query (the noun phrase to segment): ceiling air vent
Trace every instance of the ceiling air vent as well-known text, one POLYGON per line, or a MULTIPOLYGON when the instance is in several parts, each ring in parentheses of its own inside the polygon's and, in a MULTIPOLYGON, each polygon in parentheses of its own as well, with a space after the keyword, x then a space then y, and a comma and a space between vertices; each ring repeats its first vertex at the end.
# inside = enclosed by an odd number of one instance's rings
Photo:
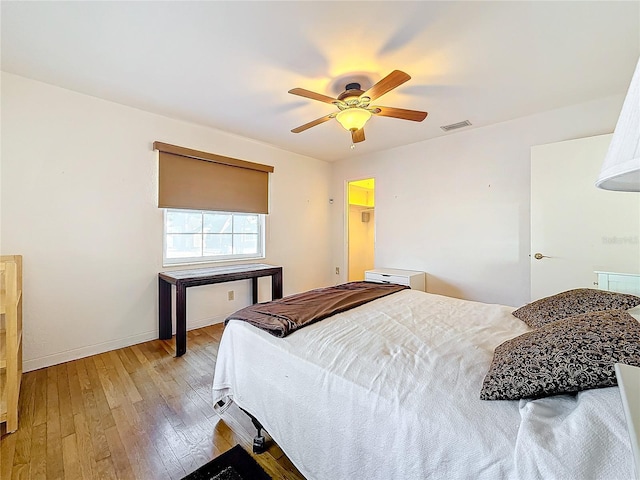
POLYGON ((448 131, 472 125, 470 121, 466 120, 460 122, 448 125, 442 126, 440 128, 445 131, 448 131))

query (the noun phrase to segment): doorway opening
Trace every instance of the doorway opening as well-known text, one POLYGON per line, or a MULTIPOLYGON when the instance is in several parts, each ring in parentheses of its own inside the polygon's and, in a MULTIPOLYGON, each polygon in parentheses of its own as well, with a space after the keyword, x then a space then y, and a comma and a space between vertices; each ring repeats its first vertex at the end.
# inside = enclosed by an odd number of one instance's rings
POLYGON ((348 281, 359 281, 364 280, 364 272, 374 268, 375 235, 375 182, 374 177, 360 180, 348 182, 347 209, 348 214, 347 231, 348 255, 348 281))

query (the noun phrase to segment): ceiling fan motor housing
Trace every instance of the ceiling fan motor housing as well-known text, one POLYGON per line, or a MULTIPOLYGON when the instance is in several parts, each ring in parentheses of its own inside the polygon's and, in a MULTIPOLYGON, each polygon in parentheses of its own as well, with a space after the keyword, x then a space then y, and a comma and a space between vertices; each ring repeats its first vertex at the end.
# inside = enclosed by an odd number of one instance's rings
POLYGON ((350 97, 358 97, 364 93, 361 89, 361 85, 358 83, 350 83, 345 86, 345 91, 340 94, 337 98, 340 100, 343 100, 350 97))

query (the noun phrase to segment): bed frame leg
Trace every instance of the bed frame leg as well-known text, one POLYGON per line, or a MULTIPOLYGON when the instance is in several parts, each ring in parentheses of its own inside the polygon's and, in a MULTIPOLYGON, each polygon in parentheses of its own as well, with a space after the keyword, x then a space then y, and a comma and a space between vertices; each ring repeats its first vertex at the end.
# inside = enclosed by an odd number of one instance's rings
POLYGON ((257 434, 253 440, 253 453, 260 454, 266 451, 266 443, 265 438, 262 434, 262 430, 264 430, 264 428, 258 420, 246 410, 242 409, 244 413, 249 416, 254 426, 257 430, 257 434))
POLYGON ((266 449, 265 441, 265 437, 261 434, 263 429, 262 425, 252 416, 251 417, 252 422, 257 430, 257 434, 253 441, 253 451, 255 454, 259 454, 263 453, 266 449))

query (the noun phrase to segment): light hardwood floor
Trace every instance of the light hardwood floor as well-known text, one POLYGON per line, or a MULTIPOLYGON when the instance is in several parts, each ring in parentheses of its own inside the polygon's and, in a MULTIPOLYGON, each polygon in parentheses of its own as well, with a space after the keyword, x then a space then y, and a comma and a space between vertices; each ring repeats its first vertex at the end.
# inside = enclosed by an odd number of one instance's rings
MULTIPOLYGON (((221 419, 213 410, 211 403, 211 386, 222 326, 216 325, 188 332, 188 351, 183 357, 174 358, 174 341, 152 341, 24 374, 20 398, 18 432, 5 435, 3 423, 0 444, 0 476, 1 480, 18 479, 179 479, 239 442, 250 453, 255 430, 248 417, 233 404, 221 419)), ((270 441, 267 452, 253 457, 275 479, 305 480, 274 442, 270 441)))

